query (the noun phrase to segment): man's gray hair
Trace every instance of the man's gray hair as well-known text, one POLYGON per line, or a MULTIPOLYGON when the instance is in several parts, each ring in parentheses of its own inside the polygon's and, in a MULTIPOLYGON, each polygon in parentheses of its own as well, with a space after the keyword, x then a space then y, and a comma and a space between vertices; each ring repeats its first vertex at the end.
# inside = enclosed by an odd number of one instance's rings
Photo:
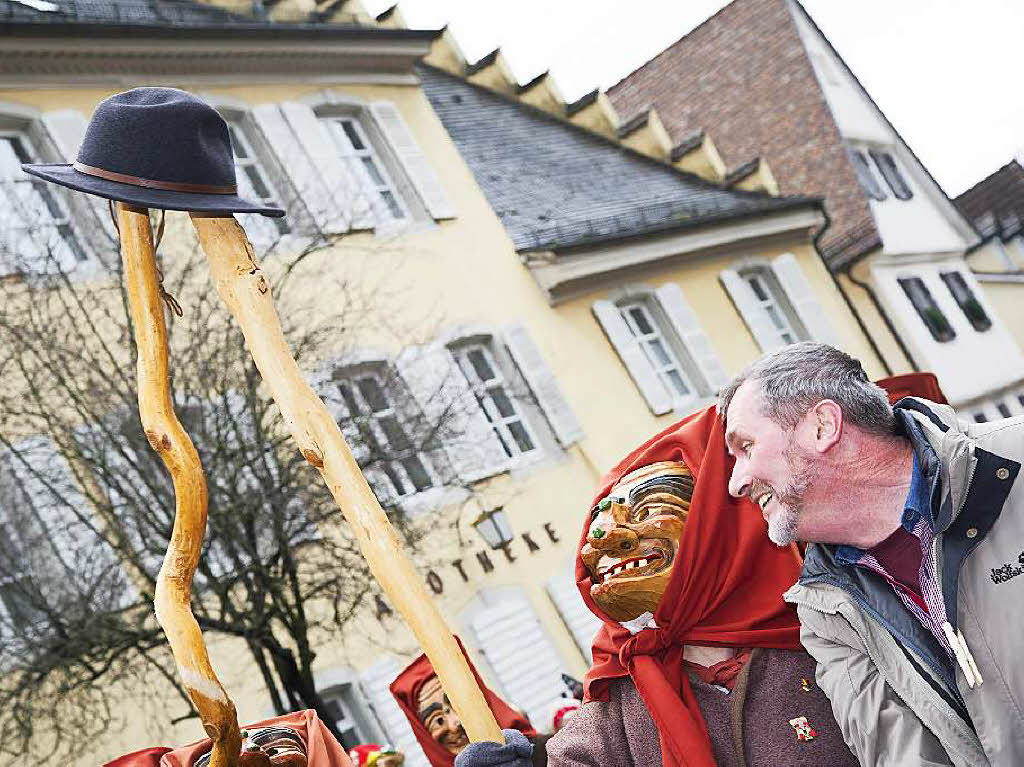
POLYGON ((717 409, 725 421, 730 403, 738 389, 746 380, 759 382, 762 414, 784 428, 792 429, 814 405, 825 399, 833 400, 841 407, 845 422, 878 435, 893 435, 895 418, 885 391, 871 382, 858 360, 829 345, 811 342, 803 342, 787 346, 763 356, 742 370, 719 394, 717 409))

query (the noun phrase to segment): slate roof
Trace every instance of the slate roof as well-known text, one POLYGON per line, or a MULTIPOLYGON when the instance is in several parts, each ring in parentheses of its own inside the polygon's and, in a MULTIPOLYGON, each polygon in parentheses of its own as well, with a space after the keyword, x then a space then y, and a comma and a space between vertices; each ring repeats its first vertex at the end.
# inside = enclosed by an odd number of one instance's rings
POLYGON ((986 240, 997 234, 1006 239, 1020 233, 1024 228, 1024 169, 1016 159, 1010 162, 955 198, 954 203, 986 240))
POLYGON ((764 194, 724 189, 649 158, 556 117, 425 65, 420 68, 424 91, 518 250, 555 249, 632 236, 817 203, 816 198, 800 197, 777 198, 764 194))
POLYGON ((145 29, 147 34, 168 37, 176 36, 179 30, 186 29, 193 35, 218 38, 226 32, 249 35, 258 39, 304 39, 343 38, 395 40, 431 40, 439 34, 439 30, 418 30, 389 28, 351 23, 334 23, 326 20, 330 13, 311 12, 304 20, 272 21, 263 11, 263 2, 256 0, 252 3, 253 14, 237 13, 191 0, 0 0, 0 35, 15 34, 22 36, 83 35, 119 36, 132 33, 134 28, 145 29))
POLYGON ((156 25, 179 24, 184 25, 211 24, 252 23, 254 18, 234 14, 226 10, 186 0, 23 0, 0 0, 0 22, 29 23, 78 24, 156 25))

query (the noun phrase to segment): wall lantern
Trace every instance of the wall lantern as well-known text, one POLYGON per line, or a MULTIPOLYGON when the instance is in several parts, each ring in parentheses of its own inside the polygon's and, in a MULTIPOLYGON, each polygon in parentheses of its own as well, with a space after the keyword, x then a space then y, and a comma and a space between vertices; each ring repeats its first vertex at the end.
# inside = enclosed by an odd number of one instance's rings
POLYGON ((472 524, 491 549, 499 549, 511 542, 513 538, 513 532, 503 508, 499 507, 483 512, 472 524))

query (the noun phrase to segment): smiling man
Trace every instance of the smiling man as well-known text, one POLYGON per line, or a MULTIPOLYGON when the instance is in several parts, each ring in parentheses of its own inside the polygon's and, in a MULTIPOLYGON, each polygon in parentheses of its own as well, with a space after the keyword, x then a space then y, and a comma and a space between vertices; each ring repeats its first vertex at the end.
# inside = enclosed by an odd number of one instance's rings
POLYGON ((733 496, 754 499, 767 523, 769 538, 780 546, 799 540, 810 543, 798 583, 785 594, 799 609, 802 643, 818 662, 817 681, 829 696, 848 743, 864 765, 1024 765, 1024 619, 1024 581, 1016 564, 1024 564, 1024 488, 1017 478, 1024 455, 1024 417, 988 424, 961 424, 948 406, 908 397, 891 407, 884 392, 869 381, 859 362, 834 347, 804 342, 772 352, 742 371, 719 396, 728 450, 736 458, 728 486, 733 496))

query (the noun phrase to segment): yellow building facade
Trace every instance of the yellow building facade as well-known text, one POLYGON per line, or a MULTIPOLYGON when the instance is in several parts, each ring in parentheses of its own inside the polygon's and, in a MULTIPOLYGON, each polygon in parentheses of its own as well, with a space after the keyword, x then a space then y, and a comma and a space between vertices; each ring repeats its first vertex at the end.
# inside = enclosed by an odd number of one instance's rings
MULTIPOLYGON (((467 403, 463 427, 476 441, 444 446, 455 473, 474 489, 474 501, 461 507, 428 455, 418 468, 376 472, 370 482, 420 524, 449 519, 425 539, 433 562, 422 574, 492 688, 532 716, 537 726, 561 691, 560 672, 582 678, 589 663, 589 640, 597 625, 576 592, 570 568, 597 480, 631 448, 692 410, 712 403, 716 389, 763 351, 806 338, 833 342, 860 358, 870 376, 882 377, 882 364, 815 248, 814 235, 824 222, 818 202, 723 189, 630 149, 559 114, 419 63, 437 44, 436 35, 369 23, 239 30, 237 19, 207 14, 198 5, 170 36, 156 17, 135 26, 127 39, 106 26, 29 21, 0 56, 0 116, 6 137, 21 137, 36 161, 70 161, 86 121, 101 99, 131 86, 159 84, 197 92, 219 109, 232 126, 239 175, 252 193, 288 204, 287 232, 265 219, 243 219, 253 243, 281 240, 278 247, 301 247, 308 230, 327 234, 334 243, 305 259, 278 301, 292 312, 332 312, 335 285, 346 284, 376 298, 375 314, 385 318, 309 373, 342 421, 368 404, 339 394, 338 381, 373 381, 380 370, 395 369, 424 410, 434 407, 439 390, 467 403), (481 532, 489 519, 501 545, 492 548, 481 532), (557 155, 540 157, 544 144, 559 146, 557 155)), ((318 645, 315 681, 338 715, 338 727, 355 741, 388 741, 409 751, 409 764, 424 764, 386 686, 418 649, 385 600, 371 599, 346 625, 342 640, 318 645)), ((151 718, 155 700, 174 700, 170 689, 113 688, 115 727, 84 749, 77 764, 93 765, 147 745, 188 743, 202 736, 198 722, 151 718)), ((274 713, 243 642, 210 635, 213 662, 245 723, 274 713)), ((101 206, 67 195, 70 215, 94 220, 74 233, 85 241, 103 226, 101 206)), ((186 231, 184 216, 171 214, 170 236, 186 231)), ((264 266, 274 276, 274 255, 265 255, 264 266)))

